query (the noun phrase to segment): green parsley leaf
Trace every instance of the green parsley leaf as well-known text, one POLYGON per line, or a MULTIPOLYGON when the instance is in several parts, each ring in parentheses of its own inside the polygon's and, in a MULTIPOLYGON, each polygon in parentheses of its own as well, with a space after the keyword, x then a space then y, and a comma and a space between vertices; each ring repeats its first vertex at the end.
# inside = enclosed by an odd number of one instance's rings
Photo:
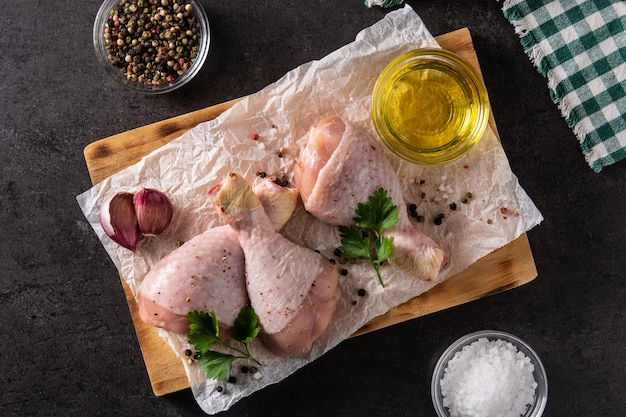
POLYGON ((247 306, 242 309, 237 317, 231 330, 231 337, 235 340, 244 343, 249 343, 257 336, 261 329, 261 328, 258 322, 258 318, 254 310, 251 306, 247 306))
POLYGON ((220 342, 219 330, 219 326, 217 322, 217 318, 213 310, 210 314, 208 313, 195 310, 188 313, 187 318, 190 330, 187 337, 189 343, 195 346, 196 350, 203 352, 207 351, 212 348, 215 344, 220 342))
POLYGON ((354 227, 339 226, 339 230, 342 244, 341 249, 344 256, 349 259, 368 258, 370 254, 370 242, 369 235, 363 235, 360 230, 354 227))
POLYGON ((387 196, 387 191, 382 188, 378 188, 369 198, 367 203, 359 203, 355 212, 357 216, 353 219, 357 227, 375 231, 379 236, 386 230, 395 226, 398 222, 398 208, 393 203, 390 197, 387 196))
POLYGON ((375 245, 376 255, 377 255, 377 259, 381 262, 389 258, 392 251, 393 237, 383 237, 380 240, 380 244, 375 245))
POLYGON ((384 237, 383 233, 397 224, 399 220, 398 215, 398 208, 383 188, 379 188, 369 198, 367 203, 358 203, 354 218, 355 226, 348 227, 344 226, 339 227, 341 242, 341 249, 345 257, 351 259, 367 259, 374 267, 381 285, 385 286, 380 273, 380 265, 390 257, 392 251, 393 237, 384 237))
POLYGON ((237 348, 220 337, 218 319, 214 310, 209 313, 195 310, 186 314, 190 329, 187 335, 187 340, 196 350, 198 354, 198 363, 210 379, 225 380, 229 378, 230 368, 233 362, 238 359, 247 359, 261 365, 259 361, 250 354, 249 343, 257 336, 261 329, 258 323, 258 317, 251 306, 247 306, 241 310, 231 330, 231 339, 243 344, 243 348, 237 348), (231 354, 220 351, 211 350, 216 344, 231 354))
POLYGON ((232 363, 237 359, 234 355, 209 350, 200 354, 198 359, 198 363, 204 372, 205 372, 208 379, 214 379, 220 381, 228 380, 232 363))

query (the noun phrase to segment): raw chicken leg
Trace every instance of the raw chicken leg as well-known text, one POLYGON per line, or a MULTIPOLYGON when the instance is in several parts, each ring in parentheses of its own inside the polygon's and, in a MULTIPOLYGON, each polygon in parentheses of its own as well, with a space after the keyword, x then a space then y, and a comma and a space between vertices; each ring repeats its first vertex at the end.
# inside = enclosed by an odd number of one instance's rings
MULTIPOLYGON (((187 313, 194 310, 207 311, 214 310, 224 330, 232 326, 241 309, 249 304, 245 283, 245 266, 244 255, 237 234, 230 226, 219 226, 194 237, 156 263, 141 283, 137 297, 141 319, 148 324, 174 332, 183 334, 188 331, 187 313)), ((271 218, 273 227, 277 230, 281 229, 291 216, 296 206, 298 195, 298 189, 280 186, 269 178, 259 178, 255 181, 254 190, 271 218)))
POLYGON ((329 261, 313 250, 297 245, 275 231, 259 200, 243 177, 231 172, 222 183, 213 187, 209 193, 218 212, 237 233, 244 252, 246 267, 246 283, 251 304, 258 316, 262 329, 262 341, 274 354, 286 356, 301 355, 309 352, 313 343, 327 327, 339 296, 338 273, 329 261))
MULTIPOLYGON (((295 181, 300 191, 306 210, 324 222, 336 225, 352 225, 358 203, 366 201, 380 187, 386 189, 394 204, 401 208, 405 205, 398 178, 379 148, 365 131, 356 127, 345 123, 337 117, 328 117, 323 119, 310 131, 307 145, 294 169, 295 181)), ((406 210, 399 211, 399 222, 395 227, 386 231, 385 235, 395 237, 389 262, 410 274, 426 281, 434 280, 446 262, 446 256, 436 243, 416 229, 411 223, 406 210)))
POLYGON ((280 231, 294 213, 298 199, 299 191, 297 188, 291 188, 280 185, 272 179, 274 177, 256 177, 252 187, 253 191, 259 199, 275 230, 280 231))
POLYGON ((220 226, 209 230, 189 240, 156 263, 141 283, 137 297, 141 319, 147 323, 177 333, 186 333, 188 329, 187 313, 194 310, 207 311, 214 310, 222 326, 231 327, 240 310, 249 303, 245 285, 244 255, 235 232, 228 226, 220 226))

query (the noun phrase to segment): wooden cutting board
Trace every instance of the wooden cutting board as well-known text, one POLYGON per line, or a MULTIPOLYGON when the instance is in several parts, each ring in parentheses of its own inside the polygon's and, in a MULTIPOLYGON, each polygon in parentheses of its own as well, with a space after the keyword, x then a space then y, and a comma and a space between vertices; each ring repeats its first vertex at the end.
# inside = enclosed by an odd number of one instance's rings
MULTIPOLYGON (((361 328, 355 335, 363 334, 411 319, 458 305, 519 286, 532 280, 538 275, 527 237, 525 233, 516 240, 486 256, 464 271, 451 277, 438 286, 374 319, 361 328)), ((87 146, 83 151, 92 182, 96 184, 124 168, 137 162, 145 155, 176 138, 199 123, 213 119, 241 99, 231 101, 135 129, 97 141, 87 146)), ((189 387, 184 368, 169 346, 160 337, 156 329, 143 323, 139 318, 137 305, 128 286, 122 278, 122 284, 130 310, 145 363, 154 393, 159 396, 178 391, 189 387)), ((458 54, 480 70, 477 58, 468 29, 464 28, 435 38, 442 47, 458 54)), ((491 114, 490 125, 497 135, 495 121, 491 114)))

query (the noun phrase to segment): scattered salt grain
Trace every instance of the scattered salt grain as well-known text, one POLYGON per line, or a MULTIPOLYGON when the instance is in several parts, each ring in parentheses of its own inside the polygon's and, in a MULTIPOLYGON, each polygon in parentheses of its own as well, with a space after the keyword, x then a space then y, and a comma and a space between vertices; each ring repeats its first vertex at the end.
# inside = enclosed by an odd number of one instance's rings
POLYGON ((529 405, 533 403, 534 395, 537 384, 533 376, 534 366, 529 359, 512 344, 501 340, 490 340, 482 338, 463 347, 448 363, 440 383, 444 407, 448 408, 451 417, 468 417, 472 416, 491 417, 518 417, 526 412, 529 405))

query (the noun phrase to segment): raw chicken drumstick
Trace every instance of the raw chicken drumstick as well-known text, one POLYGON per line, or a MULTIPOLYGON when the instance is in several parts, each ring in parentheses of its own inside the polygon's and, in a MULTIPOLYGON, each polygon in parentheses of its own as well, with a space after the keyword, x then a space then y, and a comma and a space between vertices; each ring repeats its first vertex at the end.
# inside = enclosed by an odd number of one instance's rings
MULTIPOLYGON (((245 284, 245 270, 244 255, 236 232, 230 226, 226 225, 210 229, 194 237, 156 263, 143 280, 139 288, 137 298, 141 320, 149 324, 176 333, 185 334, 188 330, 187 313, 194 310, 207 311, 214 310, 225 331, 233 325, 235 319, 243 307, 250 304, 245 284)), ((275 229, 280 230, 291 216, 296 206, 298 195, 298 189, 280 186, 268 177, 257 179, 254 184, 254 191, 258 196, 275 229)))
POLYGON ((187 313, 194 310, 207 311, 214 310, 221 325, 228 328, 232 326, 238 314, 249 302, 245 286, 244 256, 236 234, 229 226, 220 226, 208 230, 194 237, 156 263, 146 276, 140 285, 137 296, 140 318, 146 323, 175 333, 184 334, 188 331, 187 313))
POLYGON ((275 354, 283 356, 303 355, 309 352, 313 342, 326 330, 339 296, 338 273, 328 260, 316 252, 292 242, 276 232, 256 195, 243 177, 231 172, 222 183, 212 188, 209 194, 219 214, 237 233, 244 253, 247 290, 251 304, 258 316, 262 329, 261 340, 275 354))
MULTIPOLYGON (((403 208, 405 204, 398 177, 384 156, 379 147, 365 131, 355 126, 344 123, 339 117, 331 116, 321 120, 310 131, 307 145, 294 169, 295 181, 307 211, 319 219, 330 224, 348 226, 354 224, 353 219, 358 203, 365 203, 375 190, 381 187, 385 189, 395 205, 403 208)), ((446 256, 437 244, 414 227, 405 210, 398 210, 399 222, 395 227, 386 231, 385 235, 394 237, 392 252, 389 260, 391 264, 420 279, 432 282, 446 262, 446 256)))

